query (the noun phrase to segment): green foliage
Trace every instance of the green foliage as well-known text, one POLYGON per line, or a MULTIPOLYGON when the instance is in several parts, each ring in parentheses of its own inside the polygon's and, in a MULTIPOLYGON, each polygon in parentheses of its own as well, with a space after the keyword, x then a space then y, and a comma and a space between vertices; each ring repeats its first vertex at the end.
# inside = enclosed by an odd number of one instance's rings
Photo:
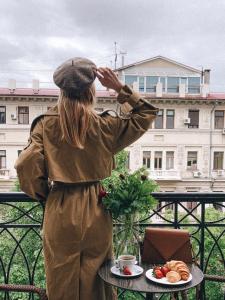
POLYGON ((110 211, 114 219, 115 223, 122 222, 122 229, 118 223, 114 230, 114 252, 116 256, 126 252, 132 253, 136 255, 138 253, 139 229, 138 223, 141 218, 146 215, 149 214, 150 210, 156 207, 157 201, 150 194, 158 188, 156 183, 148 178, 148 173, 146 168, 141 168, 132 173, 127 168, 127 152, 122 151, 116 155, 116 169, 113 171, 111 176, 102 181, 103 186, 107 192, 102 201, 106 209, 110 211))
MULTIPOLYGON (((207 267, 203 272, 209 275, 215 275, 224 276, 224 267, 221 255, 221 251, 224 255, 225 251, 225 241, 224 236, 220 236, 225 228, 216 225, 223 221, 216 223, 215 227, 209 227, 205 230, 204 243, 204 255, 205 259, 204 264, 206 264, 208 256, 210 255, 207 267), (213 249, 214 241, 212 237, 213 235, 218 241, 219 249, 216 245, 213 249), (221 249, 220 253, 219 247, 221 249)), ((223 288, 222 283, 219 283, 207 281, 205 283, 205 288, 207 299, 219 300, 223 299, 223 288)), ((225 213, 209 206, 205 211, 205 222, 215 222, 224 218, 225 218, 225 213)), ((195 233, 193 234, 192 245, 196 255, 199 251, 199 245, 196 239, 200 240, 200 231, 196 232, 196 228, 195 228, 190 225, 190 227, 183 227, 183 229, 187 229, 190 233, 195 233)), ((183 219, 183 222, 187 224, 194 221, 189 217, 183 218, 186 213, 182 212, 181 214, 179 211, 178 216, 179 220, 183 219)), ((165 217, 169 220, 173 220, 173 214, 171 210, 166 210, 165 217)), ((193 288, 189 293, 188 299, 193 300, 195 299, 195 292, 193 288)), ((196 212, 196 217, 200 218, 196 212)), ((182 224, 180 224, 180 225, 182 229, 182 224)))
POLYGON ((13 186, 12 191, 16 192, 20 192, 21 191, 19 181, 17 178, 16 181, 14 183, 14 188, 13 186))
POLYGON ((117 174, 113 176, 112 180, 107 182, 108 186, 107 187, 108 194, 103 198, 103 203, 107 209, 111 211, 113 218, 117 219, 118 217, 123 216, 129 215, 137 213, 144 213, 147 211, 149 212, 152 208, 156 206, 156 200, 150 194, 157 189, 157 185, 153 180, 148 179, 147 174, 145 168, 141 168, 136 171, 132 173, 124 172, 124 174, 117 174))
MULTIPOLYGON (((28 284, 33 282, 36 286, 45 287, 45 283, 44 262, 42 252, 40 252, 42 245, 42 241, 39 235, 39 229, 33 227, 32 229, 23 227, 19 228, 10 228, 1 232, 0 237, 0 257, 3 263, 3 266, 7 273, 9 267, 11 258, 12 259, 9 273, 8 282, 15 284, 28 284), (32 282, 33 271, 35 275, 32 282), (16 241, 20 242, 18 245, 16 241), (28 268, 30 270, 29 274, 28 268)), ((1 217, 2 221, 17 225, 28 224, 36 224, 41 221, 43 212, 38 203, 32 202, 27 202, 19 203, 13 202, 15 203, 9 203, 17 207, 12 207, 6 204, 1 206, 1 217), (22 214, 27 213, 31 218, 22 214)), ((15 292, 17 293, 10 293, 10 299, 23 300, 29 300, 29 294, 21 293, 15 292)), ((5 280, 3 268, 1 266, 0 271, 0 283, 3 283, 5 280)), ((0 291, 0 300, 4 293, 0 291)), ((36 295, 33 299, 39 299, 36 295)))

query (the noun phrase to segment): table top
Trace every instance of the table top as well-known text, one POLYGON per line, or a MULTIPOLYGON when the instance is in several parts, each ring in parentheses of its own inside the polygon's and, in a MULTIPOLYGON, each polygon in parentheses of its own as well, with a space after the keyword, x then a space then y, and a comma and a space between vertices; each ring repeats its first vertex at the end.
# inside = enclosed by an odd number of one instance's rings
POLYGON ((103 280, 111 285, 124 289, 134 291, 146 293, 165 293, 176 292, 189 289, 196 286, 203 280, 204 276, 202 272, 199 267, 194 264, 187 264, 190 270, 193 278, 189 283, 182 285, 177 286, 165 285, 161 285, 153 282, 148 279, 145 275, 146 271, 153 266, 149 264, 139 263, 139 264, 144 270, 143 274, 138 277, 130 278, 123 278, 113 275, 110 270, 115 264, 113 260, 109 260, 103 264, 100 268, 98 272, 99 275, 103 280))

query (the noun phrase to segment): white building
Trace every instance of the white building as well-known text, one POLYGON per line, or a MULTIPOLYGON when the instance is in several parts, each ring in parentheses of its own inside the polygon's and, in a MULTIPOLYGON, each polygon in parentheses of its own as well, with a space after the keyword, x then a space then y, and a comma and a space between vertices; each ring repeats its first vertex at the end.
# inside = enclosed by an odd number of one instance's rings
POLYGON ((225 125, 224 121, 225 101, 225 94, 211 94, 209 90, 210 70, 201 71, 160 56, 142 61, 117 69, 120 79, 124 82, 131 85, 153 104, 161 109, 151 129, 140 139, 130 147, 130 168, 135 169, 144 164, 149 168, 150 174, 159 184, 162 191, 171 191, 182 192, 187 191, 194 192, 225 191, 225 163, 224 159, 225 145, 225 125))
MULTIPOLYGON (((214 94, 209 92, 209 80, 210 74, 209 70, 200 71, 160 56, 117 69, 120 79, 139 91, 144 97, 161 109, 151 129, 140 139, 128 148, 129 152, 130 169, 134 170, 144 164, 148 167, 151 175, 159 184, 162 191, 197 191, 201 192, 216 191, 225 191, 225 128, 224 118, 225 104, 225 94, 214 94)), ((34 117, 46 111, 48 107, 56 104, 58 93, 58 89, 40 89, 36 80, 32 89, 16 89, 15 82, 10 80, 9 88, 0 90, 0 191, 8 191, 17 177, 13 166, 19 152, 26 145, 29 134, 30 125, 34 117)), ((96 109, 117 109, 116 97, 115 93, 110 91, 98 91, 96 109)))

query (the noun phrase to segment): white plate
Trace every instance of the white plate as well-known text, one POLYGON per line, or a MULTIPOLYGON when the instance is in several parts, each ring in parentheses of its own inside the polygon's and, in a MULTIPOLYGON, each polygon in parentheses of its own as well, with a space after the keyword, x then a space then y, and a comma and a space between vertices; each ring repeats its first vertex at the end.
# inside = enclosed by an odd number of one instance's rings
POLYGON ((166 285, 171 285, 175 286, 176 285, 180 285, 185 284, 191 281, 192 280, 192 276, 191 273, 187 281, 181 280, 177 282, 173 283, 169 282, 166 277, 164 277, 160 279, 155 278, 153 275, 153 269, 150 269, 146 271, 146 274, 145 274, 148 279, 154 282, 166 285))
POLYGON ((120 269, 115 266, 111 267, 111 273, 117 276, 123 277, 126 278, 130 278, 141 275, 143 272, 144 271, 143 268, 137 265, 135 265, 133 266, 132 275, 127 275, 123 274, 123 273, 120 269))

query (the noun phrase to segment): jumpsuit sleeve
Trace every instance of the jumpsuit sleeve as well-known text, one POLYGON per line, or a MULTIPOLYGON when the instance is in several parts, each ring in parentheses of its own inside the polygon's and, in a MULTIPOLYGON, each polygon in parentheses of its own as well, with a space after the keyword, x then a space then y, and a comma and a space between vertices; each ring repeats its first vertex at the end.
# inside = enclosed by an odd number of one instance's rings
POLYGON ((42 120, 39 120, 31 132, 29 140, 27 145, 20 154, 15 164, 15 169, 16 169, 21 190, 25 192, 29 196, 39 201, 46 201, 48 194, 49 190, 48 181, 48 174, 44 155, 43 138, 43 129, 42 120))
POLYGON ((125 85, 121 90, 117 97, 118 102, 128 107, 128 106, 133 107, 129 114, 129 117, 125 119, 118 117, 111 121, 117 124, 113 124, 114 135, 114 139, 112 153, 115 154, 131 144, 140 138, 149 128, 151 124, 155 118, 159 110, 159 109, 150 104, 147 100, 143 99, 139 94, 132 90, 129 86, 125 85))

